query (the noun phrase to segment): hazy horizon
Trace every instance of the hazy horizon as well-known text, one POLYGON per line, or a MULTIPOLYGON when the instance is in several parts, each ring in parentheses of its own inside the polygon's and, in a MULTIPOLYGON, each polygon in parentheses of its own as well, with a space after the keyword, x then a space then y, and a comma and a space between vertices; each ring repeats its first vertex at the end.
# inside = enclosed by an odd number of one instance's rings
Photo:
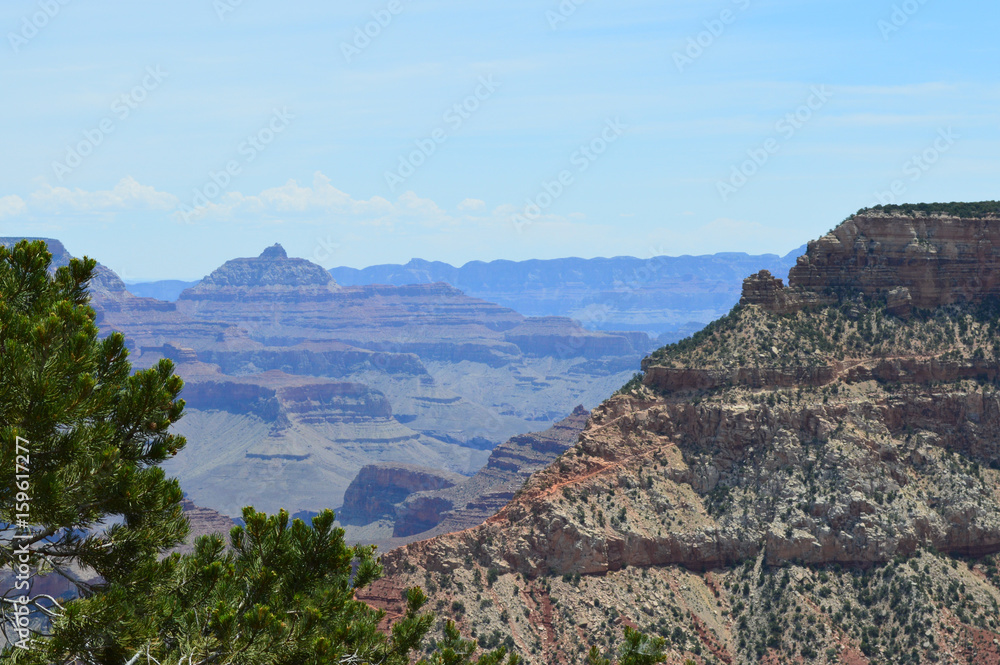
POLYGON ((255 255, 273 242, 326 267, 404 263, 414 256, 460 265, 475 260, 611 256, 701 255, 727 251, 786 252, 824 233, 857 209, 879 203, 996 199, 998 143, 995 23, 1000 7, 986 2, 742 0, 602 3, 595 0, 412 3, 408 0, 373 0, 342 6, 308 0, 290 7, 236 0, 182 0, 162 7, 111 0, 96 5, 57 0, 11 0, 0 9, 6 43, 0 65, 10 103, 0 110, 7 127, 0 177, 0 234, 59 237, 75 254, 94 256, 130 281, 198 278, 232 257, 255 255))
MULTIPOLYGON (((591 260, 607 260, 644 258, 623 255, 603 256, 586 257, 572 256, 556 257, 549 259, 524 259, 515 261, 508 259, 494 259, 489 261, 471 260, 461 264, 456 264, 417 257, 413 257, 409 260, 397 263, 372 264, 356 268, 352 266, 330 266, 328 270, 349 269, 362 270, 383 266, 407 265, 414 261, 423 261, 429 263, 444 263, 454 268, 459 269, 471 264, 483 263, 488 264, 500 262, 521 263, 530 261, 591 260)), ((661 255, 647 258, 661 258, 665 256, 669 258, 704 258, 728 254, 767 257, 785 257, 804 246, 804 245, 787 252, 764 252, 757 254, 752 254, 741 252, 721 252, 693 255, 661 255)), ((122 280, 129 285, 144 284, 165 281, 175 281, 188 282, 202 280, 207 274, 189 279, 173 277, 149 280, 145 279, 138 279, 122 280)), ((225 261, 237 258, 248 258, 246 257, 231 257, 225 261)), ((290 258, 308 258, 306 257, 295 257, 290 254, 290 258)))

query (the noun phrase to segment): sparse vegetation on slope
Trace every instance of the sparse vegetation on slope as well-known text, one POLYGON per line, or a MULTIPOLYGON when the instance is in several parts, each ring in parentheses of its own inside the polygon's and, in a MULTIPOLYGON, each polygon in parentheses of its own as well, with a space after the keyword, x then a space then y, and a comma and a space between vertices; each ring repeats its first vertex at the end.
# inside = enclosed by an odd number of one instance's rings
POLYGON ((646 366, 710 368, 765 367, 815 367, 837 361, 848 362, 853 359, 886 358, 896 355, 933 356, 945 360, 997 359, 1000 355, 1000 325, 994 307, 988 305, 943 307, 932 311, 920 310, 906 320, 890 315, 883 304, 858 297, 834 306, 810 308, 784 315, 770 315, 756 307, 738 306, 727 316, 715 322, 694 336, 654 351, 646 366))
POLYGON ((862 215, 873 212, 911 216, 918 215, 946 215, 963 218, 977 218, 1000 215, 1000 201, 986 201, 982 202, 921 203, 917 204, 879 205, 873 207, 861 209, 857 214, 862 215))
POLYGON ((471 602, 457 585, 436 592, 463 606, 462 625, 478 628, 493 611, 510 616, 515 648, 531 663, 583 663, 589 636, 604 658, 621 646, 620 626, 634 627, 662 638, 671 663, 1000 663, 1000 628, 997 624, 1000 530, 1000 324, 989 270, 975 260, 994 261, 991 249, 963 255, 977 231, 949 226, 948 252, 939 251, 932 220, 915 229, 849 222, 801 262, 797 278, 808 280, 812 292, 759 274, 747 282, 751 298, 693 337, 660 349, 644 362, 643 371, 594 412, 578 444, 529 480, 516 499, 490 523, 474 530, 413 545, 388 557, 389 583, 398 584, 414 575, 447 574, 465 583, 466 570, 496 569, 489 606, 471 602), (890 263, 877 253, 887 243, 893 252, 920 257, 916 264, 890 263), (881 280, 903 274, 910 284, 908 292, 881 280))

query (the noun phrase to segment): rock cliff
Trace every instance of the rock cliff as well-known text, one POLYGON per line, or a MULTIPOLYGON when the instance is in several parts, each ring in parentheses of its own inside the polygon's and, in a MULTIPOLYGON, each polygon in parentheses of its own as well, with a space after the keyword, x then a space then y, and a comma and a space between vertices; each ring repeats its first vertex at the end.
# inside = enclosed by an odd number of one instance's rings
POLYGON ((408 464, 379 464, 363 466, 345 492, 343 506, 338 513, 338 520, 345 524, 367 524, 381 518, 394 518, 397 504, 413 493, 452 487, 466 479, 460 475, 408 464))
POLYGON ((231 260, 197 286, 183 292, 172 315, 178 323, 194 322, 195 329, 223 321, 232 327, 193 339, 177 328, 159 331, 138 316, 109 316, 108 323, 129 330, 152 359, 170 352, 164 344, 173 343, 195 350, 199 361, 218 365, 228 374, 243 374, 274 370, 364 383, 386 395, 398 420, 424 435, 459 444, 491 447, 511 436, 536 429, 538 422, 554 422, 580 402, 596 404, 601 394, 631 374, 650 343, 645 334, 589 332, 567 318, 532 320, 504 307, 470 297, 445 283, 338 287, 319 266, 285 256, 280 247, 270 248, 257 258, 231 260))
POLYGON ((854 216, 823 237, 809 243, 807 251, 790 271, 787 291, 765 271, 745 282, 742 303, 759 305, 777 313, 812 304, 833 302, 848 293, 858 293, 885 301, 893 313, 907 315, 914 308, 931 309, 959 302, 979 303, 1000 296, 1000 211, 975 217, 964 217, 946 213, 930 214, 899 211, 866 210, 854 216))
POLYGON ((643 363, 644 374, 594 410, 577 444, 531 478, 511 502, 483 526, 407 545, 384 556, 388 576, 369 591, 370 602, 397 611, 397 590, 414 583, 433 589, 435 599, 466 627, 486 636, 508 624, 515 647, 532 663, 578 663, 587 641, 612 650, 624 624, 668 637, 673 662, 725 663, 794 662, 995 662, 1000 655, 1000 560, 1000 325, 991 276, 1000 265, 988 242, 992 218, 952 218, 942 215, 881 216, 865 211, 808 248, 784 289, 766 274, 748 280, 742 305, 692 338, 657 351, 643 363), (924 245, 918 261, 900 261, 912 229, 924 245), (907 288, 914 307, 895 309, 885 296, 898 288, 907 288), (797 300, 792 307, 776 297, 787 291, 797 300))

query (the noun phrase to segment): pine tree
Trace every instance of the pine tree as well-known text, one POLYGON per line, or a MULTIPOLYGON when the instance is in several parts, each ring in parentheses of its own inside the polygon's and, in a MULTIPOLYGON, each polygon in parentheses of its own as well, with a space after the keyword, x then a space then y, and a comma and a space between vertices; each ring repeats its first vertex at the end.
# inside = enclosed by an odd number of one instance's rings
POLYGON ((620 650, 619 665, 652 665, 665 662, 666 658, 665 652, 666 642, 663 638, 648 636, 639 631, 626 626, 624 632, 624 643, 620 650))
MULTIPOLYGON (((183 404, 177 397, 183 384, 165 359, 157 367, 132 375, 124 340, 118 333, 100 340, 93 309, 88 305, 87 284, 97 263, 90 259, 76 260, 50 274, 51 257, 43 242, 22 242, 11 249, 0 247, 0 565, 6 571, 21 571, 23 580, 8 573, 5 597, 26 598, 28 609, 52 617, 62 613, 54 599, 29 591, 39 573, 62 576, 78 595, 88 595, 107 585, 129 584, 136 594, 151 582, 134 575, 154 562, 159 552, 180 542, 188 529, 180 505, 182 493, 176 480, 167 479, 158 465, 184 447, 184 439, 168 431, 181 415, 183 404)), ((9 630, 15 605, 3 601, 0 619, 9 630)))
MULTIPOLYGON (((328 510, 313 518, 311 528, 300 520, 290 520, 286 510, 272 517, 247 508, 242 512, 246 526, 232 529, 228 549, 220 536, 201 536, 192 555, 174 554, 157 565, 152 577, 159 581, 153 595, 136 597, 123 587, 70 605, 57 627, 61 629, 46 645, 48 659, 69 663, 73 657, 87 652, 96 635, 109 630, 128 658, 127 663, 211 663, 221 665, 317 665, 331 663, 407 665, 432 625, 433 615, 419 613, 427 599, 419 589, 407 590, 407 615, 396 622, 388 636, 377 629, 385 614, 353 598, 355 591, 382 575, 372 546, 346 546, 343 529, 333 528, 334 514, 328 510)), ((474 662, 469 657, 458 663, 474 662)))
POLYGON ((612 665, 610 659, 604 657, 598 647, 592 646, 587 656, 586 665, 612 665))
MULTIPOLYGON (((655 665, 666 661, 666 640, 659 637, 651 637, 626 625, 624 629, 624 640, 619 650, 619 659, 615 661, 616 665, 655 665)), ((583 665, 612 665, 612 661, 603 655, 597 646, 591 646, 583 665)))
MULTIPOLYGON (((0 248, 0 566, 9 573, 0 578, 0 591, 8 602, 0 603, 4 628, 14 627, 15 607, 27 606, 37 617, 30 650, 8 644, 0 656, 4 662, 35 665, 149 665, 153 663, 220 665, 409 665, 434 622, 433 615, 420 612, 428 600, 419 588, 406 590, 407 612, 386 634, 378 629, 386 614, 354 599, 355 592, 383 574, 373 546, 347 546, 330 510, 320 513, 309 526, 282 511, 272 517, 245 507, 243 527, 234 527, 227 542, 220 535, 199 537, 193 554, 161 556, 185 537, 188 526, 180 507, 182 493, 176 480, 166 478, 159 464, 183 448, 184 439, 169 432, 182 413, 181 382, 169 360, 133 375, 122 336, 114 333, 101 340, 85 289, 97 263, 86 258, 50 273, 51 256, 42 242, 22 242, 12 249, 0 248), (74 598, 60 602, 30 588, 41 573, 60 575, 72 585, 74 598), (23 565, 25 590, 16 577, 23 565), (37 616, 48 619, 39 631, 37 616)), ((423 665, 517 665, 519 658, 502 648, 474 657, 477 647, 449 623, 445 640, 423 665)))

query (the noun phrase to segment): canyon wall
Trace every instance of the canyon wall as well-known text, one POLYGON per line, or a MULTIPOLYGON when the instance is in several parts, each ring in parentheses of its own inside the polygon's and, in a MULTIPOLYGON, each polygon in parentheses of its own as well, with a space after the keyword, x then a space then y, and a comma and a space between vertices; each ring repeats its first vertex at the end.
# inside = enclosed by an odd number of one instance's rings
POLYGON ((644 375, 594 409, 577 443, 532 477, 505 507, 481 526, 409 544, 385 555, 386 575, 363 596, 396 617, 399 590, 413 584, 429 585, 446 615, 480 634, 509 625, 514 646, 531 663, 578 663, 588 642, 610 653, 621 646, 620 627, 636 627, 666 637, 670 662, 850 662, 996 662, 1000 629, 992 611, 1000 602, 1000 356, 1000 318, 983 304, 994 298, 1000 258, 992 249, 993 217, 881 216, 865 212, 812 244, 785 286, 763 272, 747 279, 742 305, 689 340, 657 350, 643 362, 644 375), (896 307, 885 295, 906 288, 912 307, 896 307))

